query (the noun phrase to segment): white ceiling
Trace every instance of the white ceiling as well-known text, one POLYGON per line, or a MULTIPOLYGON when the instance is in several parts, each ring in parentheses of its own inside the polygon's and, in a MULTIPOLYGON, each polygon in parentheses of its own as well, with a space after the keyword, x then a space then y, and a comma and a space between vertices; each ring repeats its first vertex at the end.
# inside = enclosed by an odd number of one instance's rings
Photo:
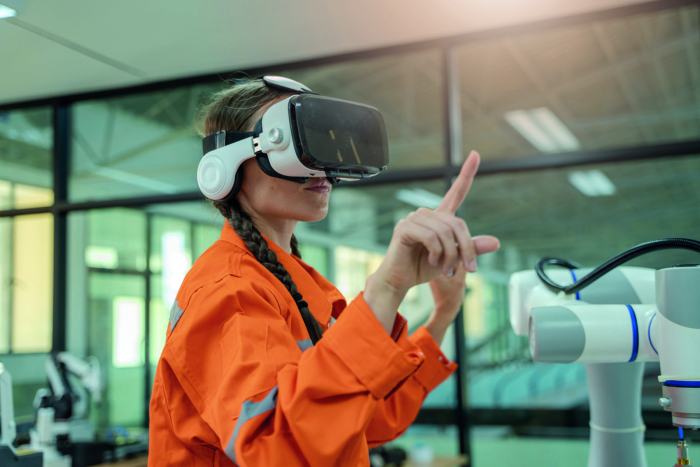
POLYGON ((346 1, 334 0, 195 0, 123 0, 110 2, 89 0, 27 0, 26 12, 17 18, 0 20, 0 104, 53 96, 142 84, 153 81, 269 65, 442 37, 643 2, 639 0, 361 0, 346 1))

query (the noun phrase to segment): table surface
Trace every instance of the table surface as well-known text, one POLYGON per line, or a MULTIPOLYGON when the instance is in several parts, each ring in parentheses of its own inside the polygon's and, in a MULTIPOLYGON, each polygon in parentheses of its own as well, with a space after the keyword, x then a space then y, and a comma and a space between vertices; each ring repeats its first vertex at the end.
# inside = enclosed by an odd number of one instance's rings
MULTIPOLYGON (((466 456, 449 457, 436 457, 430 467, 458 467, 466 465, 466 456)), ((147 467, 147 457, 138 457, 133 459, 123 461, 115 463, 102 464, 94 467, 147 467)), ((413 467, 416 465, 409 461, 404 465, 407 467, 413 467)))
MULTIPOLYGON (((460 467, 466 465, 467 461, 466 455, 460 455, 462 456, 446 457, 436 457, 430 465, 430 467, 460 467)), ((409 461, 404 465, 407 467, 414 467, 418 465, 409 461)), ((425 467, 422 464, 421 467, 425 467)))

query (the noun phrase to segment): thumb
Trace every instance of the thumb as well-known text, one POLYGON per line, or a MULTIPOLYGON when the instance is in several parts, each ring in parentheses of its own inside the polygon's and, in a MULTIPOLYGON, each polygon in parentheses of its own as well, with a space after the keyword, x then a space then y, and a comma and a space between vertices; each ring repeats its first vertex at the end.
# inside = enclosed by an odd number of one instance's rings
POLYGON ((477 255, 481 255, 497 251, 500 247, 500 241, 494 236, 485 235, 483 236, 477 236, 472 238, 474 245, 475 251, 477 255))

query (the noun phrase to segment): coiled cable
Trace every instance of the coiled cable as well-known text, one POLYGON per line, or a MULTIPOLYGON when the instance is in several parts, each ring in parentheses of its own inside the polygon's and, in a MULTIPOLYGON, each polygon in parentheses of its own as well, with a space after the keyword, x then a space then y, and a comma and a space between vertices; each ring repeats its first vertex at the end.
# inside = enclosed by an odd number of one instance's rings
POLYGON ((671 249, 681 249, 693 251, 700 253, 700 241, 683 238, 666 238, 646 242, 631 248, 615 256, 607 261, 573 284, 568 286, 564 286, 556 283, 548 277, 544 269, 546 266, 555 265, 565 267, 569 269, 579 269, 582 267, 571 261, 563 259, 551 257, 545 257, 538 260, 535 267, 537 274, 540 279, 547 287, 556 292, 563 292, 567 294, 573 294, 585 288, 607 273, 621 265, 639 256, 656 251, 671 249))

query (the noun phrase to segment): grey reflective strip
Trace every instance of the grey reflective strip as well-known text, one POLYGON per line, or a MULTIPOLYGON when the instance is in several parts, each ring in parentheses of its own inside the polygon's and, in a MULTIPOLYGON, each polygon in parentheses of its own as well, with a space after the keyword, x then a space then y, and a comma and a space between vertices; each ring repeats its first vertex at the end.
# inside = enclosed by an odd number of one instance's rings
POLYGON ((243 424, 254 417, 275 409, 277 402, 278 386, 275 386, 265 397, 264 399, 258 402, 244 401, 241 408, 241 411, 233 432, 225 449, 226 454, 234 463, 236 462, 235 443, 239 432, 243 424))
POLYGON ((171 334, 184 312, 179 306, 178 301, 175 301, 171 309, 170 314, 169 323, 171 324, 170 329, 171 334))
POLYGON ((311 339, 306 339, 301 341, 297 341, 297 343, 301 350, 303 352, 308 349, 314 346, 311 339))
MULTIPOLYGON (((640 304, 641 300, 625 275, 619 269, 614 269, 599 279, 580 291, 580 299, 590 304, 640 304)), ((580 271, 576 271, 576 277, 580 280, 593 269, 584 269, 580 271)))

